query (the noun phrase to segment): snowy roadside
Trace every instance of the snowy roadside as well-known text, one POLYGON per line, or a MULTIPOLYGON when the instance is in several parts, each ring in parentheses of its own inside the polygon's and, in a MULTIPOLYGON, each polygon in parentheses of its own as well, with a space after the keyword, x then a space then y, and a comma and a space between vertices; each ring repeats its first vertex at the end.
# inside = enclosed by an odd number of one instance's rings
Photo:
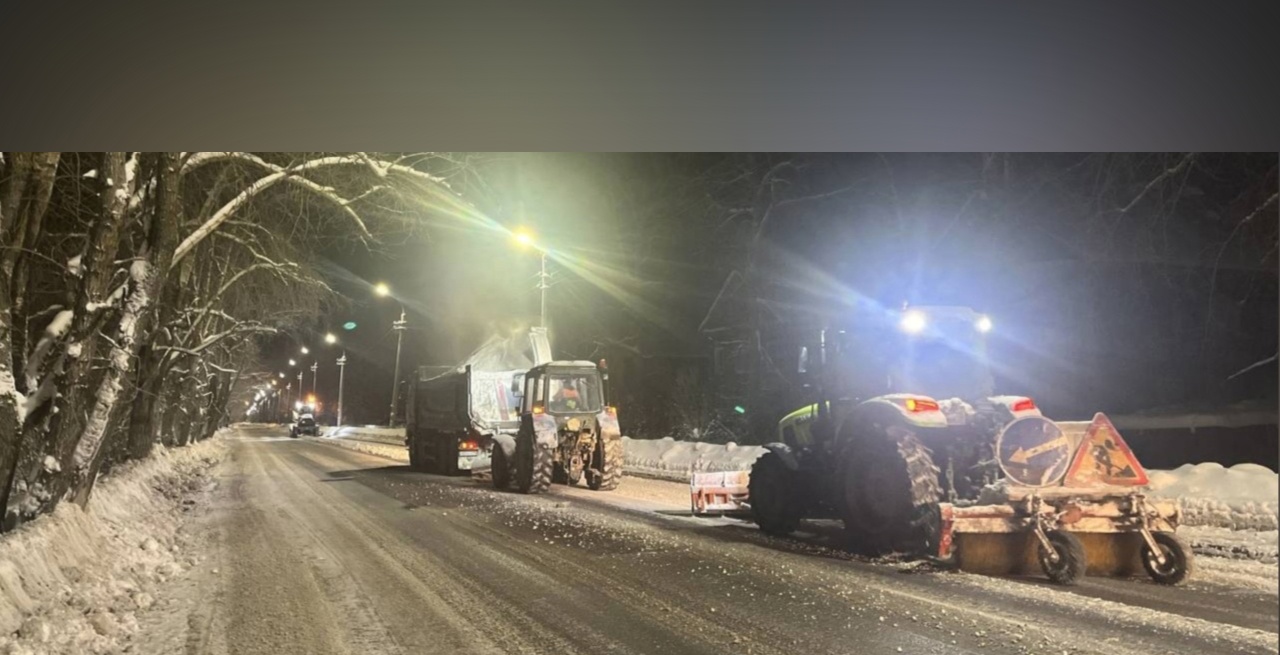
POLYGON ((215 485, 209 481, 211 469, 226 455, 226 441, 216 437, 185 448, 158 449, 149 459, 124 465, 99 480, 87 511, 66 502, 53 513, 0 538, 0 651, 12 655, 35 653, 66 654, 126 652, 139 628, 138 616, 154 605, 164 583, 180 576, 203 557, 182 531, 186 514, 215 485))

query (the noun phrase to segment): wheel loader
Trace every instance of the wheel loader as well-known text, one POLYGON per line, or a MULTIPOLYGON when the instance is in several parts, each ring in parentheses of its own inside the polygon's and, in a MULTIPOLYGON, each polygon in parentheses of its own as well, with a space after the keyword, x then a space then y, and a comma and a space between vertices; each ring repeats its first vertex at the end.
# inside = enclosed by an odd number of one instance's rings
POLYGON ((1103 413, 1090 421, 1056 423, 1044 417, 1031 397, 996 394, 986 352, 986 336, 993 328, 991 319, 965 307, 907 307, 842 331, 822 330, 813 350, 801 347, 799 371, 806 374, 816 402, 786 415, 778 424, 779 441, 768 445, 749 473, 695 476, 690 488, 695 514, 744 508, 766 534, 789 535, 806 519, 841 519, 849 548, 867 554, 907 553, 928 556, 973 572, 1022 575, 1039 569, 1055 583, 1072 584, 1085 574, 1128 575, 1144 569, 1157 582, 1176 585, 1192 570, 1192 553, 1174 534, 1180 517, 1176 503, 1151 500, 1142 492, 1147 475, 1103 413))
POLYGON ((600 367, 590 361, 553 361, 530 369, 517 384, 521 387, 519 428, 514 438, 506 435, 495 436, 492 457, 492 480, 496 489, 514 488, 525 494, 543 493, 554 483, 575 485, 584 480, 592 490, 608 491, 616 488, 621 480, 623 465, 623 448, 616 409, 606 403, 607 364, 602 360, 600 367))

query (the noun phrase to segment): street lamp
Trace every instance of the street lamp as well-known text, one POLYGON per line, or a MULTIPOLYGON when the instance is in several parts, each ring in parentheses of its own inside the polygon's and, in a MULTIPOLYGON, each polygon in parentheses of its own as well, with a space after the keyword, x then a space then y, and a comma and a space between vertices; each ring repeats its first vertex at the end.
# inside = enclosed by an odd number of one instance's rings
POLYGON ((337 343, 337 337, 332 333, 327 333, 324 338, 325 342, 331 345, 337 343))
POLYGON ((389 286, 385 283, 380 282, 375 285, 374 290, 375 294, 380 297, 385 297, 390 295, 390 290, 389 286))
POLYGON ((302 346, 300 349, 301 354, 305 355, 309 354, 309 350, 306 346, 302 346))
POLYGON ((289 366, 291 367, 296 366, 297 363, 295 359, 289 359, 289 366))
POLYGON ((345 366, 347 360, 345 350, 342 355, 336 362, 340 370, 340 377, 339 392, 337 414, 337 422, 338 426, 343 426, 343 416, 344 380, 345 366))
MULTIPOLYGON (((393 377, 393 384, 388 425, 394 427, 397 410, 400 375, 400 367, 402 348, 403 333, 407 326, 406 312, 402 303, 400 306, 401 312, 398 320, 393 321, 392 329, 397 335, 397 346, 393 377)), ((391 295, 391 288, 385 283, 380 282, 374 286, 374 293, 381 297, 387 297, 391 295)))
POLYGON ((547 272, 547 251, 537 244, 529 232, 522 230, 516 233, 515 238, 521 245, 537 249, 540 254, 540 265, 538 290, 540 290, 540 326, 544 328, 547 326, 547 290, 549 286, 549 276, 547 272))

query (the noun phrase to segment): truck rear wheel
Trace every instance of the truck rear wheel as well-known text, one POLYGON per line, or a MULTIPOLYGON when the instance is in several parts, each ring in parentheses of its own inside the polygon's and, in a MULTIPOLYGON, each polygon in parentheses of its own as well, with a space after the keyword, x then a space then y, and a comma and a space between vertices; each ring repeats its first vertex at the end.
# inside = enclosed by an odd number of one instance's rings
POLYGON ((843 517, 849 544, 855 551, 870 555, 881 555, 893 552, 916 552, 928 549, 940 494, 938 471, 929 453, 912 430, 890 421, 863 423, 845 438, 849 445, 843 460, 843 517))
POLYGON ((415 471, 426 472, 426 462, 422 452, 422 440, 416 437, 410 437, 408 445, 410 468, 415 471))
POLYGON ((550 487, 554 463, 554 454, 551 448, 547 448, 538 444, 533 433, 522 431, 517 437, 516 452, 516 486, 521 493, 530 494, 544 493, 550 487))
POLYGON ((617 488, 621 480, 623 471, 623 446, 621 438, 602 438, 597 440, 593 455, 593 467, 586 472, 589 488, 598 491, 611 491, 617 488))
POLYGON ((458 471, 458 450, 456 437, 452 434, 435 433, 436 458, 435 469, 438 474, 448 476, 456 475, 458 471))
POLYGON ((800 517, 795 496, 794 472, 790 470, 779 455, 773 452, 766 452, 757 459, 752 468, 749 481, 749 497, 753 519, 764 533, 779 536, 786 536, 798 529, 800 517))

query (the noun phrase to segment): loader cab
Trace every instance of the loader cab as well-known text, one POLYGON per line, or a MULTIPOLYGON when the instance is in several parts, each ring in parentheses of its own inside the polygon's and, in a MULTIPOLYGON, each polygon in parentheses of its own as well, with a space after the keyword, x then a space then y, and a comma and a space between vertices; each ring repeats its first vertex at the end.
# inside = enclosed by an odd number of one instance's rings
POLYGON ((604 409, 603 387, 600 372, 594 363, 585 361, 550 362, 534 368, 524 375, 521 397, 521 414, 546 414, 557 417, 584 414, 595 415, 604 409))

